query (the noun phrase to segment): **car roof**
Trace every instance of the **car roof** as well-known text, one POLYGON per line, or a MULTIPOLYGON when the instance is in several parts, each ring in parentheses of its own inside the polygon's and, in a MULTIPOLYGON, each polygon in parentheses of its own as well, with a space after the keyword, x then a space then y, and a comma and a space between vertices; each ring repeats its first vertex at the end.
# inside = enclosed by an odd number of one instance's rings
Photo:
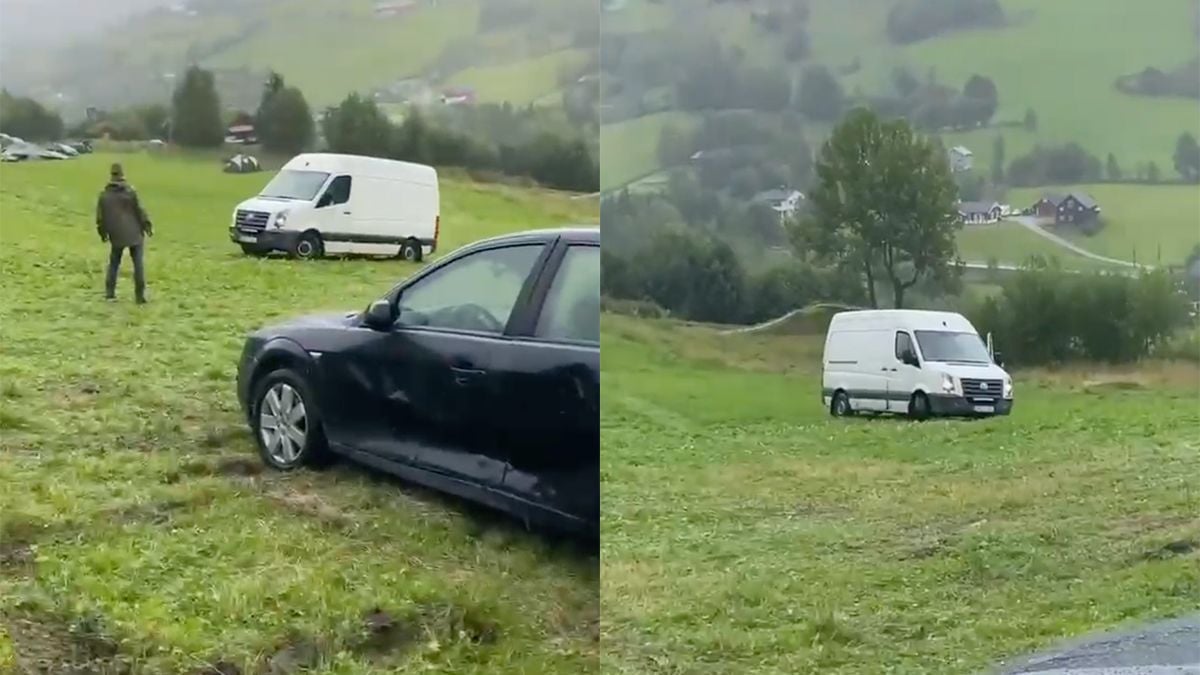
POLYGON ((600 230, 598 226, 581 226, 529 230, 496 236, 473 243, 466 248, 473 249, 501 244, 536 243, 545 243, 554 241, 561 238, 571 242, 584 243, 600 243, 600 230))

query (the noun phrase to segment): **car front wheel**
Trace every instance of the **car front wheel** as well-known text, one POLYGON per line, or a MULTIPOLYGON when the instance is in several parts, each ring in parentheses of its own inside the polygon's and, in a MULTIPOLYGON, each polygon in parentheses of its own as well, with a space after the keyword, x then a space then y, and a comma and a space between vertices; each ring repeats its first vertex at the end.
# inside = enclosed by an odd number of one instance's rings
POLYGON ((257 384, 251 419, 251 424, 261 456, 268 465, 281 470, 290 470, 304 465, 317 466, 328 461, 328 450, 316 403, 305 381, 294 371, 283 369, 268 374, 257 384))

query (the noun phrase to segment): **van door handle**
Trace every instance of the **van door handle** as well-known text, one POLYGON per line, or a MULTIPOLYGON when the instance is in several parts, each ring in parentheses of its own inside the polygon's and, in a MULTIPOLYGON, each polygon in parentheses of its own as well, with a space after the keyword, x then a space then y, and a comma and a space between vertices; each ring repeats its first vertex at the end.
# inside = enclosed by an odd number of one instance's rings
POLYGON ((343 211, 343 214, 346 215, 350 215, 353 213, 350 211, 343 211))

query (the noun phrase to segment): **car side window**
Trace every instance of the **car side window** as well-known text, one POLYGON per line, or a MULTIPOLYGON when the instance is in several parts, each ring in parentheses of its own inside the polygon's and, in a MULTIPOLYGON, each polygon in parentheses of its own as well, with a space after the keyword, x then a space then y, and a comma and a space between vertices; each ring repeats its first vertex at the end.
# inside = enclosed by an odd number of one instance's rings
POLYGON ((895 358, 899 361, 904 361, 906 357, 916 357, 911 338, 906 332, 897 332, 895 339, 895 358))
POLYGON ((347 203, 350 198, 352 187, 352 177, 348 175, 341 175, 333 179, 320 199, 318 203, 318 208, 339 205, 347 203))
POLYGON ((453 261, 404 289, 399 299, 397 326, 402 327, 423 327, 499 334, 503 333, 523 288, 545 245, 535 244, 484 250, 453 261))
POLYGON ((577 245, 568 248, 546 298, 535 332, 537 337, 553 340, 599 342, 600 318, 600 247, 577 245))

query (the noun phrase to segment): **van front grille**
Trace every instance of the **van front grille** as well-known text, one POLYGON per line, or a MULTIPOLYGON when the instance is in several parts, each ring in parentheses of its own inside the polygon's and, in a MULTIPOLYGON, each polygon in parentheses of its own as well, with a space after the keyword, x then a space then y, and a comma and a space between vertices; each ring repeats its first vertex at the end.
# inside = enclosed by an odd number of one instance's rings
POLYGON ((243 210, 237 210, 235 221, 237 228, 245 230, 262 230, 266 227, 270 217, 270 214, 266 212, 243 210))
POLYGON ((961 381, 964 396, 969 399, 998 399, 1002 397, 1003 393, 1003 384, 1002 380, 994 379, 969 379, 965 378, 961 381))

